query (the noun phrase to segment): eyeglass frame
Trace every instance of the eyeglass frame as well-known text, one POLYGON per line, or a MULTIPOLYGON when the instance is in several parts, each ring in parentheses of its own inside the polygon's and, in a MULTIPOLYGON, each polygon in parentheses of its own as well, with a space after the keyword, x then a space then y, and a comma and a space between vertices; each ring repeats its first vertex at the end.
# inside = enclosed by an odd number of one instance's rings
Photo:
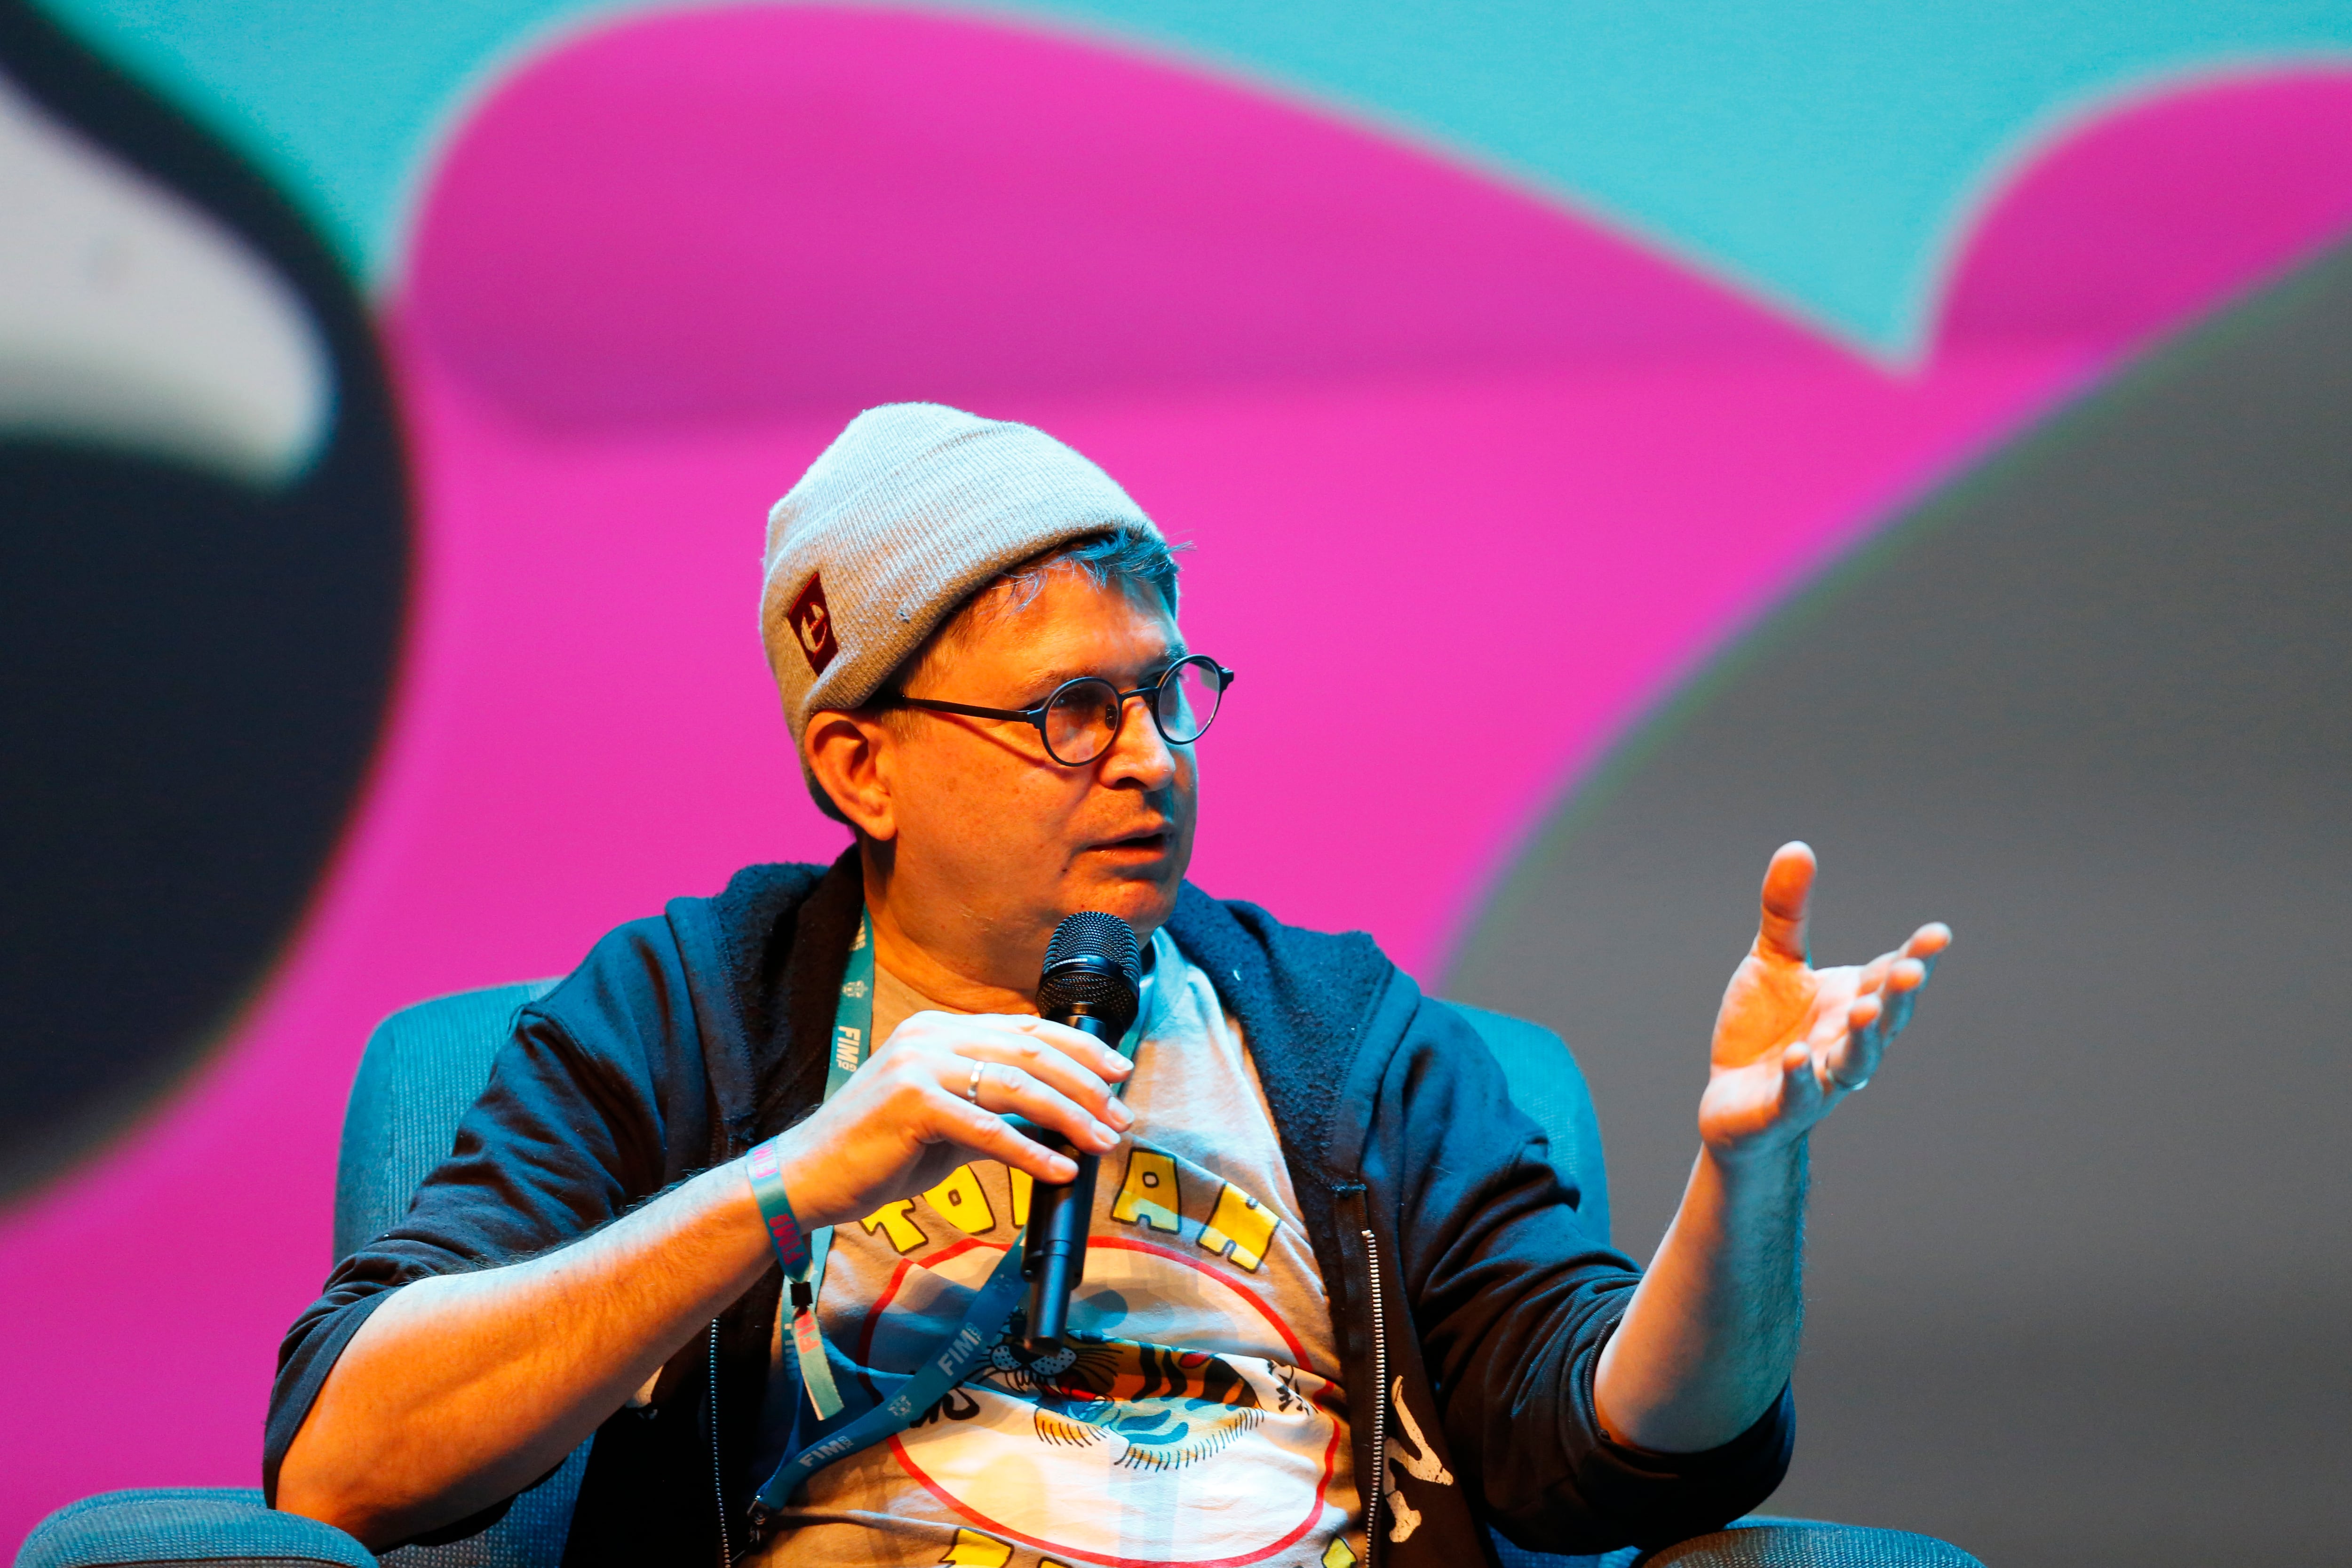
POLYGON ((1122 733, 1129 704, 1137 698, 1150 697, 1147 710, 1163 742, 1171 746, 1194 744, 1206 732, 1216 713, 1190 740, 1180 742, 1169 736, 1158 712, 1158 695, 1186 665, 1205 665, 1217 674, 1219 708, 1237 672, 1203 655, 1189 655, 1171 664, 1159 679, 1150 685, 1122 691, 1103 676, 1078 676, 1058 684, 1042 703, 1026 710, 1007 710, 912 697, 901 692, 891 693, 875 704, 878 707, 903 707, 970 717, 1026 722, 1035 729, 1048 758, 1063 767, 1087 767, 1113 750, 1122 733), (1066 762, 1054 750, 1046 730, 1047 718, 1061 695, 1074 686, 1091 682, 1110 688, 1117 697, 1118 719, 1101 751, 1082 762, 1066 762))

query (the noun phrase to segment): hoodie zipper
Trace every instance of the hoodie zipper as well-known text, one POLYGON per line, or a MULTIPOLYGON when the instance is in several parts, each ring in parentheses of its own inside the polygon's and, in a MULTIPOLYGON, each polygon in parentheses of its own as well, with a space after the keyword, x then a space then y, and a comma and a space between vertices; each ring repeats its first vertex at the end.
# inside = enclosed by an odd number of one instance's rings
POLYGON ((1372 1470, 1369 1489, 1365 1492, 1366 1544, 1368 1568, 1378 1554, 1377 1542, 1380 1508, 1385 1486, 1387 1405, 1390 1379, 1377 1237, 1368 1226, 1360 1231, 1366 1249, 1367 1272, 1370 1282, 1375 1383, 1371 1441, 1372 1470))
POLYGON ((719 1382, 719 1322, 713 1319, 708 1335, 709 1377, 709 1429, 715 1500, 719 1528, 723 1568, 732 1568, 731 1542, 723 1490, 723 1472, 720 1459, 718 1402, 719 1382))

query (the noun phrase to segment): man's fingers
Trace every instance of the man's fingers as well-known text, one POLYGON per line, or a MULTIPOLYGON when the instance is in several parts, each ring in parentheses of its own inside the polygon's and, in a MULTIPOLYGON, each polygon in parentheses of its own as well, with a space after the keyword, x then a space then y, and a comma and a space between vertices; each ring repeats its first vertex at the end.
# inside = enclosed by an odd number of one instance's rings
POLYGON ((1808 1116, 1827 1089, 1812 1069, 1810 1050, 1801 1042, 1792 1044, 1784 1049, 1781 1064, 1781 1107, 1783 1114, 1808 1116))
POLYGON ((1075 1029, 1031 1015, 978 1016, 966 1021, 996 1026, 1027 1035, 1086 1066, 1098 1077, 1113 1083, 1123 1080, 1132 1071, 1132 1064, 1111 1047, 1075 1029))
POLYGON ((1934 925, 1923 928, 1889 965, 1884 991, 1888 999, 1888 1011, 1882 1031, 1889 1039, 1907 1026, 1939 954, 1951 940, 1948 928, 1934 925))
POLYGON ((1864 1087, 1875 1073, 1891 1031, 1886 1026, 1893 1009, 1884 993, 1859 996, 1848 1006, 1845 1033, 1820 1054, 1821 1068, 1826 1087, 1849 1091, 1864 1087))
POLYGON ((1882 994, 1885 1009, 1877 1029, 1884 1039, 1890 1040, 1906 1026, 1916 1003, 1919 987, 1925 984, 1925 970, 1916 960, 1905 959, 1891 966, 1887 984, 1882 994))
POLYGON ((1118 1132, 1066 1095, 1018 1067, 985 1060, 975 1060, 965 1081, 951 1088, 950 1092, 961 1092, 971 1104, 998 1116, 1018 1115, 1039 1126, 1060 1131, 1081 1150, 1099 1154, 1116 1147, 1118 1132))
POLYGON ((1930 978, 1937 960, 1951 940, 1949 929, 1937 922, 1920 928, 1901 950, 1881 955, 1862 970, 1856 991, 1860 995, 1882 997, 1885 1006, 1875 1025, 1884 1044, 1906 1027, 1916 1007, 1919 993, 1930 978))
MULTIPOLYGON (((1043 1082, 1108 1125, 1122 1130, 1133 1124, 1133 1113, 1114 1097, 1109 1087, 1087 1062, 1077 1060, 1025 1031, 992 1030, 967 1037, 954 1046, 954 1062, 995 1063, 1043 1082)), ((945 1083, 951 1091, 963 1092, 967 1079, 945 1083)), ((951 1063, 948 1072, 960 1070, 951 1063)))
POLYGON ((1069 1182, 1077 1174, 1076 1162, 1025 1137, 999 1114, 945 1095, 935 1110, 942 1132, 961 1149, 979 1158, 992 1159, 1026 1172, 1037 1179, 1056 1184, 1069 1182))
POLYGON ((894 1062, 922 1062, 921 1070, 951 1094, 968 1095, 972 1086, 971 1070, 974 1063, 997 1063, 1024 1080, 1041 1083, 1090 1115, 1121 1129, 1132 1125, 1133 1114, 1113 1098, 1109 1083, 1127 1078, 1133 1068, 1123 1056, 1080 1032, 1029 1016, 958 1015, 927 1012, 910 1016, 885 1046, 894 1062))
POLYGON ((1775 851, 1763 881, 1757 952, 1803 963, 1808 957, 1810 897, 1817 868, 1813 852, 1802 841, 1792 841, 1775 851))
POLYGON ((1856 989, 1858 994, 1876 994, 1885 986, 1888 974, 1897 957, 1895 953, 1886 953, 1878 956, 1862 968, 1859 973, 1856 989))
POLYGON ((1823 1070, 1832 1085, 1849 1090, 1864 1086, 1875 1073, 1887 1047, 1909 1021, 1921 991, 1929 977, 1936 954, 1949 942, 1948 930, 1923 927, 1921 936, 1937 932, 1926 957, 1912 956, 1912 948, 1922 943, 1916 936, 1902 955, 1886 955, 1869 967, 1880 974, 1876 986, 1866 985, 1848 1006, 1845 1035, 1821 1053, 1823 1070))

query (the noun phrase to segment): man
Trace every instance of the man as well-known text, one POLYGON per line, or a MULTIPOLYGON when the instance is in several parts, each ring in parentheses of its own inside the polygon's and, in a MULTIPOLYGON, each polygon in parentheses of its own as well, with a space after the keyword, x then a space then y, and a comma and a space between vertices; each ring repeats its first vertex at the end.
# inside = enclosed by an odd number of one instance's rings
POLYGON ((761 867, 608 936, 569 980, 523 1012, 486 1090, 403 1225, 343 1263, 285 1342, 264 1472, 277 1506, 337 1522, 373 1546, 473 1531, 593 1434, 567 1558, 830 1563, 1444 1565, 1480 1561, 1487 1522, 1531 1547, 1587 1552, 1675 1540, 1726 1522, 1772 1490, 1789 1455, 1807 1131, 1872 1074, 1950 936, 1933 924, 1866 966, 1812 970, 1804 946, 1811 852, 1787 846, 1767 870, 1760 932, 1724 997, 1687 1193, 1647 1275, 1588 1231, 1475 1033, 1357 936, 1311 934, 1188 887, 1202 736, 1233 676, 1181 640, 1172 558, 1156 528, 1102 471, 1039 432, 919 404, 861 415, 771 515, 761 626, 809 786, 856 840, 833 868, 761 867), (1074 1345, 1033 1353, 1006 1324, 990 1283, 1038 1190, 1076 1167, 1024 1131, 1048 1128, 1102 1162, 1074 1345), (1143 1014, 1120 1051, 1035 1016, 1031 1000, 1051 931, 1087 909, 1122 916, 1146 944, 1143 1014))

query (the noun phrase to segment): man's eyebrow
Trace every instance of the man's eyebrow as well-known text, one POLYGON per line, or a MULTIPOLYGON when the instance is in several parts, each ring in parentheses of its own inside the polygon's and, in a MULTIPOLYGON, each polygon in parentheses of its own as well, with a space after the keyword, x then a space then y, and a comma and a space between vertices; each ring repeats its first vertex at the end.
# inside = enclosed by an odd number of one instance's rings
MULTIPOLYGON (((1069 680, 1101 674, 1097 668, 1034 667, 1025 676, 1025 683, 1049 690, 1069 680)), ((1145 661, 1146 668, 1157 667, 1162 670, 1191 656, 1186 646, 1180 638, 1151 659, 1145 661)))

